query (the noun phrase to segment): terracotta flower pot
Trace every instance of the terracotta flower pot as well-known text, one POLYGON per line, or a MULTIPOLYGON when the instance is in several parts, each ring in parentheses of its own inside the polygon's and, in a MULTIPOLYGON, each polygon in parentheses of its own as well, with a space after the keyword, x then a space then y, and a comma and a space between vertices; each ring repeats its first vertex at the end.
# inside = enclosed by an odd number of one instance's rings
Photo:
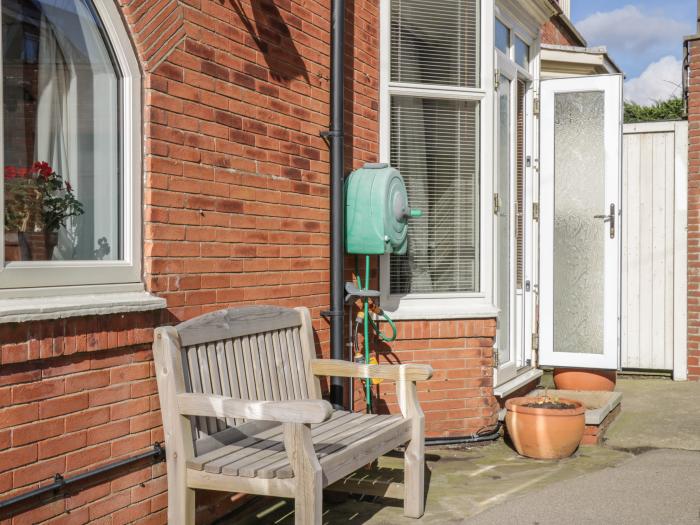
POLYGON ((554 382, 557 389, 562 390, 595 391, 613 391, 616 384, 616 370, 577 369, 555 368, 553 375, 554 382))
POLYGON ((44 261, 52 259, 54 250, 58 242, 58 232, 5 232, 5 261, 44 261))
POLYGON ((558 402, 574 405, 574 408, 551 408, 529 407, 524 405, 537 403, 545 399, 536 397, 521 397, 509 399, 506 403, 506 424, 508 432, 517 451, 521 455, 537 459, 558 459, 567 457, 574 453, 580 443, 583 436, 585 423, 585 408, 580 402, 567 399, 559 399, 558 402))

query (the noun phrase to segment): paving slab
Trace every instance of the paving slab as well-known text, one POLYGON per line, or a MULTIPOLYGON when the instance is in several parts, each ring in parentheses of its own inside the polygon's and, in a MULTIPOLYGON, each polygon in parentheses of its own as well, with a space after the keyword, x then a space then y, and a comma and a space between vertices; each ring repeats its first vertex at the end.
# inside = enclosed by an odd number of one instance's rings
POLYGON ((506 504, 485 511, 474 518, 462 521, 466 525, 491 525, 505 523, 513 525, 606 524, 623 525, 658 525, 662 524, 693 525, 700 523, 700 452, 676 450, 655 450, 640 455, 616 467, 602 470, 573 479, 551 484, 545 489, 511 500, 506 504))
POLYGON ((618 380, 616 390, 623 393, 621 414, 607 431, 605 446, 615 448, 630 450, 645 450, 657 448, 665 448, 700 451, 700 382, 675 382, 670 380, 642 378, 636 379, 623 378, 618 380))

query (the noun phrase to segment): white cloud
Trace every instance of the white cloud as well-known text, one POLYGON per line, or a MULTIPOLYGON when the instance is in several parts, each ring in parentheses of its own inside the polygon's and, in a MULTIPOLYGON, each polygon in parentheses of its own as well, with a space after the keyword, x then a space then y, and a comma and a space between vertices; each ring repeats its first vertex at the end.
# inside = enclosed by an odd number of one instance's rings
POLYGON ((693 26, 692 21, 680 21, 661 15, 644 13, 637 7, 633 5, 626 5, 621 8, 605 12, 597 12, 580 21, 576 25, 591 45, 606 45, 613 56, 617 52, 627 53, 632 52, 639 55, 655 51, 665 54, 670 54, 680 50, 682 43, 682 36, 693 32, 693 26))
POLYGON ((666 100, 671 97, 680 95, 682 78, 682 66, 681 61, 671 55, 663 57, 659 60, 648 65, 639 77, 633 78, 624 83, 624 100, 632 101, 642 105, 648 105, 656 101, 666 100))

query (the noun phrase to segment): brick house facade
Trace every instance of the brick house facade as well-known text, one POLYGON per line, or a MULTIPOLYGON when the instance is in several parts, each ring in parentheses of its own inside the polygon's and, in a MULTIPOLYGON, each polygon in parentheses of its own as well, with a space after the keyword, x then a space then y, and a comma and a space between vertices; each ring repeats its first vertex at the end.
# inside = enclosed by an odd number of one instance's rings
MULTIPOLYGON (((146 290, 166 300, 167 309, 0 324, 0 492, 6 498, 48 482, 58 472, 66 477, 148 449, 163 437, 150 347, 153 328, 221 308, 256 303, 310 307, 320 355, 328 356, 329 325, 320 315, 329 303, 329 153, 320 133, 327 128, 329 117, 329 2, 294 0, 226 1, 210 0, 120 0, 119 8, 137 53, 143 76, 143 206, 144 279, 146 290)), ((496 319, 399 320, 397 341, 379 347, 380 360, 430 363, 436 371, 432 380, 419 386, 428 436, 463 436, 497 423, 498 403, 493 394, 493 353, 496 319)), ((165 466, 146 461, 82 490, 4 518, 0 523, 165 523, 165 466)), ((349 0, 347 10, 346 49, 346 170, 379 160, 379 1, 349 0)), ((398 410, 392 385, 382 385, 380 392, 385 410, 398 410)), ((205 520, 226 509, 212 495, 201 508, 205 520)), ((555 22, 542 35, 557 41, 569 38, 555 22)))

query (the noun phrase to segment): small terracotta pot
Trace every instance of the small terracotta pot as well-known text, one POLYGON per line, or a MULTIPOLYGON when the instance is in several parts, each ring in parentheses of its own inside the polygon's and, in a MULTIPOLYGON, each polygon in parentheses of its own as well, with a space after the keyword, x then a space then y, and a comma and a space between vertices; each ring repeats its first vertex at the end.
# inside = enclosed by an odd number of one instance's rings
POLYGON ((595 391, 613 391, 616 384, 616 370, 576 369, 554 368, 553 378, 556 388, 560 390, 595 391))
POLYGON ((583 436, 585 424, 585 407, 578 401, 559 398, 559 402, 575 405, 574 408, 561 409, 530 407, 524 405, 543 401, 543 397, 520 397, 509 399, 506 403, 506 424, 508 432, 517 451, 521 455, 537 459, 558 459, 567 457, 574 453, 580 443, 583 436))
POLYGON ((52 259, 54 250, 58 242, 58 232, 5 232, 5 261, 44 261, 52 259))

